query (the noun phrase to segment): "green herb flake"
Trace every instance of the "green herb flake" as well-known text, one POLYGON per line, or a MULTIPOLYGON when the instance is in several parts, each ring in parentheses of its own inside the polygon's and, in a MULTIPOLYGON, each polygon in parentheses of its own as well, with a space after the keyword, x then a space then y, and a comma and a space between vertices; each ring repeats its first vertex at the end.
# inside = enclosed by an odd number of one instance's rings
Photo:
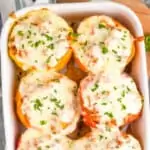
POLYGON ((122 98, 117 98, 117 101, 121 103, 122 101, 121 102, 122 98))
POLYGON ((123 37, 126 38, 128 36, 124 34, 123 37))
POLYGON ((54 92, 57 93, 57 91, 58 90, 54 89, 54 92))
POLYGON ((150 35, 146 35, 145 38, 145 45, 146 51, 150 51, 150 35))
POLYGON ((47 64, 50 63, 51 57, 52 56, 48 56, 48 59, 47 57, 46 62, 47 64))
POLYGON ((51 98, 50 101, 54 103, 56 107, 57 107, 62 110, 64 107, 63 103, 62 105, 61 102, 61 101, 55 98, 51 98))
POLYGON ((125 41, 125 38, 122 37, 121 40, 124 41, 125 41))
POLYGON ((106 28, 106 26, 102 23, 101 23, 98 25, 99 29, 106 28))
POLYGON ((105 102, 101 103, 101 105, 108 105, 106 104, 108 103, 105 102))
POLYGON ((112 112, 105 112, 104 115, 106 115, 111 118, 113 118, 113 116, 112 112))
POLYGON ((34 102, 34 107, 33 105, 34 109, 35 110, 41 111, 41 109, 43 105, 40 100, 41 99, 36 99, 34 102))
POLYGON ((43 98, 45 101, 48 97, 49 96, 44 96, 43 98))
POLYGON ((24 49, 24 44, 21 45, 22 49, 24 49))
POLYGON ((35 63, 38 63, 38 60, 34 60, 35 63))
POLYGON ((102 48, 102 53, 104 54, 108 53, 108 48, 104 46, 102 48))
POLYGON ((99 135, 99 140, 101 140, 105 137, 103 135, 99 135))
POLYGON ((23 31, 20 30, 17 32, 19 36, 23 36, 24 35, 23 31))
POLYGON ((48 35, 49 34, 44 34, 45 38, 49 41, 52 41, 53 39, 54 38, 48 35))
POLYGON ((52 111, 52 113, 50 114, 57 116, 58 116, 57 112, 56 111, 52 111))
POLYGON ((40 123, 40 125, 44 125, 48 123, 44 120, 41 120, 40 123))
POLYGON ((42 148, 40 147, 38 147, 37 150, 42 150, 42 148))
POLYGON ((31 35, 32 34, 31 30, 28 30, 28 34, 31 35))
POLYGON ((38 40, 40 41, 36 41, 34 44, 35 49, 36 48, 41 44, 41 40, 38 40))
POLYGON ((125 29, 124 33, 126 34, 127 32, 125 29))
POLYGON ((116 59, 119 63, 121 60, 121 56, 117 56, 117 59, 116 59))
POLYGON ((127 47, 125 46, 123 46, 123 49, 127 49, 127 47))
POLYGON ((49 48, 52 50, 54 49, 54 44, 53 43, 49 45, 46 47, 49 48))
POLYGON ((28 44, 30 44, 34 41, 30 40, 29 39, 28 44))
POLYGON ((51 147, 48 145, 45 146, 47 149, 51 147))
POLYGON ((97 83, 95 83, 91 90, 93 92, 97 90, 99 86, 97 83))
POLYGON ((132 90, 127 86, 127 90, 128 92, 132 90))
POLYGON ((117 51, 113 49, 112 48, 112 52, 115 54, 117 54, 117 51))
POLYGON ((76 38, 81 35, 79 33, 71 32, 70 31, 69 36, 76 38))
POLYGON ((108 92, 104 90, 100 93, 105 94, 108 92))
POLYGON ((124 97, 125 97, 125 93, 124 89, 121 93, 121 96, 124 97))
POLYGON ((115 86, 112 88, 115 90, 117 90, 117 87, 115 86))
POLYGON ((126 110, 126 106, 123 104, 121 104, 121 108, 122 110, 126 110))

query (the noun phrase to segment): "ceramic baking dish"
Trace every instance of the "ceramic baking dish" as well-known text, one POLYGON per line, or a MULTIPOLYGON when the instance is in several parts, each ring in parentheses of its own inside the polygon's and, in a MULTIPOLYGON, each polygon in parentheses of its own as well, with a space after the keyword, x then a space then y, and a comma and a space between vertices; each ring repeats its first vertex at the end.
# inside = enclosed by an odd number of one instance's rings
MULTIPOLYGON (((103 14, 111 16, 115 18, 125 25, 132 33, 135 37, 139 37, 143 36, 143 32, 141 24, 139 20, 135 14, 128 8, 122 5, 111 2, 101 2, 97 3, 80 3, 64 4, 53 4, 41 5, 25 8, 15 13, 16 16, 19 17, 23 15, 29 11, 41 8, 46 8, 50 9, 69 20, 74 21, 78 21, 84 17, 99 14, 103 14)), ((2 31, 1 38, 1 57, 2 79, 2 85, 3 107, 4 124, 5 130, 6 150, 14 150, 17 136, 20 132, 20 128, 15 114, 14 99, 14 95, 15 73, 15 69, 14 65, 10 59, 8 55, 7 44, 8 34, 11 26, 14 22, 16 18, 9 17, 4 26, 2 31)), ((144 106, 141 118, 137 121, 132 124, 132 130, 133 134, 139 139, 142 145, 144 150, 150 150, 150 138, 149 117, 150 119, 149 112, 149 106, 148 85, 146 65, 146 61, 144 43, 145 42, 141 41, 136 43, 136 54, 135 58, 132 62, 130 69, 130 74, 134 77, 141 92, 144 97, 144 106)))

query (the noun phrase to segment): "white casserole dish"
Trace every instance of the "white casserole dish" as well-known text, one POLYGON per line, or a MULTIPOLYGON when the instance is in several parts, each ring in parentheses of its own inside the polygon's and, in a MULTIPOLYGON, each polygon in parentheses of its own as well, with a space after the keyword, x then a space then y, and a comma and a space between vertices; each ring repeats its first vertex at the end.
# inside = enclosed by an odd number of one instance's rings
MULTIPOLYGON (((143 32, 142 27, 139 20, 135 14, 128 8, 122 5, 110 2, 102 2, 98 3, 82 3, 64 4, 42 5, 25 8, 15 13, 17 17, 21 16, 29 11, 45 7, 50 9, 60 15, 72 20, 77 20, 81 19, 86 16, 97 14, 105 14, 114 17, 126 26, 132 32, 135 37, 143 36, 143 32)), ((15 150, 15 145, 17 136, 20 132, 19 124, 16 118, 15 110, 14 105, 14 91, 15 73, 15 69, 14 65, 10 59, 7 52, 7 42, 9 30, 15 19, 10 17, 9 17, 4 26, 2 31, 1 38, 1 57, 2 79, 2 85, 3 107, 4 124, 5 130, 6 150, 15 150)), ((131 66, 131 73, 136 81, 139 88, 141 92, 144 97, 144 107, 142 115, 140 119, 133 124, 132 128, 133 133, 140 141, 143 147, 143 150, 150 150, 150 144, 149 113, 149 106, 148 85, 146 65, 146 61, 144 43, 143 41, 137 43, 136 54, 135 58, 131 66)))

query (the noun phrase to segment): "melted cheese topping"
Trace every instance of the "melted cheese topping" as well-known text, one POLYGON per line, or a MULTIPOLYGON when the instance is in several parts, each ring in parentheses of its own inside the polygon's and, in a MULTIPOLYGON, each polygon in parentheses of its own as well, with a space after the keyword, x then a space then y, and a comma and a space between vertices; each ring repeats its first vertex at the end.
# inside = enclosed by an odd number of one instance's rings
POLYGON ((113 139, 110 143, 109 141, 108 148, 107 150, 141 150, 141 147, 139 143, 134 137, 130 135, 125 135, 127 136, 121 136, 114 141, 113 139))
POLYGON ((69 145, 71 145, 72 141, 68 138, 64 136, 61 136, 51 137, 47 135, 41 134, 40 132, 36 132, 38 131, 31 129, 29 129, 21 136, 21 140, 18 148, 16 149, 19 150, 69 150, 69 145))
POLYGON ((73 147, 73 150, 78 150, 76 149, 85 150, 141 150, 141 147, 138 141, 130 135, 123 136, 119 131, 117 128, 111 128, 111 130, 110 131, 106 130, 103 128, 100 129, 102 130, 93 130, 91 134, 84 137, 76 141, 73 147))
POLYGON ((36 131, 37 130, 29 129, 22 135, 21 140, 19 146, 17 150, 64 150, 78 150, 76 149, 83 150, 141 150, 141 147, 139 143, 135 138, 130 135, 127 135, 123 136, 118 129, 119 128, 112 128, 111 131, 105 130, 106 129, 102 127, 101 130, 94 130, 90 133, 89 133, 82 138, 77 140, 72 140, 64 136, 58 136, 50 137, 47 135, 43 135, 36 131))
POLYGON ((87 19, 82 22, 81 23, 78 29, 78 33, 77 42, 74 42, 73 46, 76 58, 83 64, 88 71, 93 73, 97 73, 101 71, 110 71, 110 70, 114 65, 116 70, 119 70, 118 69, 122 71, 127 63, 129 58, 132 53, 133 44, 133 40, 132 36, 128 30, 124 27, 119 24, 116 25, 115 21, 112 19, 106 16, 94 16, 87 19))
POLYGON ((23 99, 23 101, 21 107, 22 113, 27 117, 31 127, 33 127, 41 129, 45 132, 49 132, 54 134, 56 133, 60 133, 67 134, 71 132, 76 128, 76 124, 79 118, 79 112, 78 105, 76 99, 76 95, 77 87, 76 83, 72 81, 66 77, 54 72, 33 72, 35 73, 31 73, 24 78, 22 80, 19 87, 19 92, 20 92, 23 99))
POLYGON ((31 68, 32 67, 34 67, 41 70, 49 67, 51 68, 56 66, 61 59, 69 50, 69 43, 67 39, 68 35, 72 30, 65 21, 48 10, 42 10, 38 11, 35 11, 31 12, 28 16, 22 19, 18 20, 18 21, 14 26, 11 33, 10 38, 14 40, 10 41, 9 47, 10 49, 15 47, 16 51, 15 56, 14 56, 19 63, 23 64, 23 70, 27 70, 31 68))
MULTIPOLYGON (((83 106, 94 113, 96 111, 96 115, 99 119, 100 124, 105 124, 114 121, 117 126, 121 126, 128 122, 127 120, 133 119, 132 118, 132 115, 135 116, 137 115, 136 119, 137 118, 142 108, 142 98, 139 93, 137 89, 136 85, 131 77, 127 76, 126 74, 118 75, 113 76, 112 74, 110 75, 101 74, 101 75, 94 76, 90 76, 84 79, 81 84, 81 94, 83 102, 83 106)), ((97 126, 101 126, 99 125, 97 124, 97 126)))

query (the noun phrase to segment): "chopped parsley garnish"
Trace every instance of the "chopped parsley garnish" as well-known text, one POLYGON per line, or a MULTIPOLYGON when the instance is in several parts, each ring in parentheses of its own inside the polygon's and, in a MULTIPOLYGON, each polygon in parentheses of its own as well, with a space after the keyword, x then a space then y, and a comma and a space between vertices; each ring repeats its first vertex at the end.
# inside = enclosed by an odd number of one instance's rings
POLYGON ((40 147, 38 147, 37 150, 42 150, 42 148, 40 147))
POLYGON ((117 56, 117 61, 120 62, 121 60, 121 56, 117 56))
POLYGON ((32 32, 29 30, 28 29, 28 33, 30 36, 32 32))
POLYGON ((52 56, 48 56, 48 59, 47 57, 46 62, 47 64, 50 63, 51 57, 52 56))
POLYGON ((61 101, 55 98, 51 98, 50 101, 54 103, 56 107, 60 108, 58 109, 63 109, 64 107, 63 103, 62 105, 61 102, 61 101))
POLYGON ((57 116, 58 115, 56 111, 52 111, 52 113, 50 114, 57 116))
POLYGON ((122 109, 121 107, 122 110, 126 110, 126 106, 123 104, 121 104, 122 109))
POLYGON ((53 39, 54 38, 48 35, 49 34, 44 34, 45 38, 49 41, 52 41, 53 39))
POLYGON ((44 96, 43 98, 45 101, 48 97, 49 96, 44 96))
POLYGON ((117 51, 113 49, 112 48, 112 52, 115 54, 117 54, 117 51))
POLYGON ((125 46, 123 46, 123 49, 127 49, 127 47, 125 46))
POLYGON ((34 44, 35 49, 36 48, 41 44, 45 44, 45 42, 41 40, 38 40, 40 41, 36 41, 34 44))
POLYGON ((113 90, 117 90, 117 87, 116 86, 112 87, 115 89, 113 90))
POLYGON ((126 40, 124 39, 126 38, 121 38, 122 41, 126 40))
POLYGON ((34 110, 39 110, 40 112, 43 105, 40 100, 41 99, 36 99, 34 102, 34 106, 33 104, 34 110))
POLYGON ((122 101, 121 102, 122 99, 121 98, 117 98, 117 101, 121 103, 122 101))
POLYGON ((103 24, 101 23, 98 25, 99 29, 105 28, 107 27, 103 24))
POLYGON ((46 148, 50 148, 50 146, 48 145, 46 145, 46 148))
POLYGON ((19 30, 18 33, 19 36, 23 36, 24 35, 23 31, 19 30))
POLYGON ((81 35, 78 33, 71 32, 70 31, 69 36, 73 37, 77 37, 81 35))
POLYGON ((54 44, 53 43, 49 45, 48 44, 47 48, 54 49, 54 44))
POLYGON ((34 60, 35 63, 38 63, 38 60, 34 60))
POLYGON ((105 94, 108 92, 104 90, 100 93, 105 94))
POLYGON ((113 118, 113 116, 112 112, 105 112, 104 115, 106 115, 111 118, 113 118))
POLYGON ((57 91, 58 90, 54 89, 54 92, 57 93, 57 91))
POLYGON ((44 120, 41 120, 40 123, 40 125, 44 125, 48 123, 44 120))
POLYGON ((101 103, 101 105, 108 105, 106 104, 108 103, 105 102, 101 103))
POLYGON ((102 48, 102 53, 104 54, 108 53, 108 48, 104 46, 102 48))
POLYGON ((91 90, 93 92, 97 90, 99 86, 97 83, 95 83, 91 90))
POLYGON ((128 92, 132 90, 127 86, 127 90, 128 92))
POLYGON ((124 33, 126 34, 127 32, 125 29, 124 33))
POLYGON ((28 44, 30 44, 34 41, 30 40, 29 39, 28 44))
POLYGON ((145 38, 145 45, 146 51, 150 51, 150 35, 146 35, 145 38))
POLYGON ((124 38, 128 36, 124 34, 123 36, 124 38))
POLYGON ((99 140, 102 140, 104 137, 105 136, 99 135, 99 140))
POLYGON ((22 48, 24 49, 24 44, 22 44, 22 48))
POLYGON ((121 93, 121 96, 124 97, 125 97, 125 93, 124 89, 121 93))

